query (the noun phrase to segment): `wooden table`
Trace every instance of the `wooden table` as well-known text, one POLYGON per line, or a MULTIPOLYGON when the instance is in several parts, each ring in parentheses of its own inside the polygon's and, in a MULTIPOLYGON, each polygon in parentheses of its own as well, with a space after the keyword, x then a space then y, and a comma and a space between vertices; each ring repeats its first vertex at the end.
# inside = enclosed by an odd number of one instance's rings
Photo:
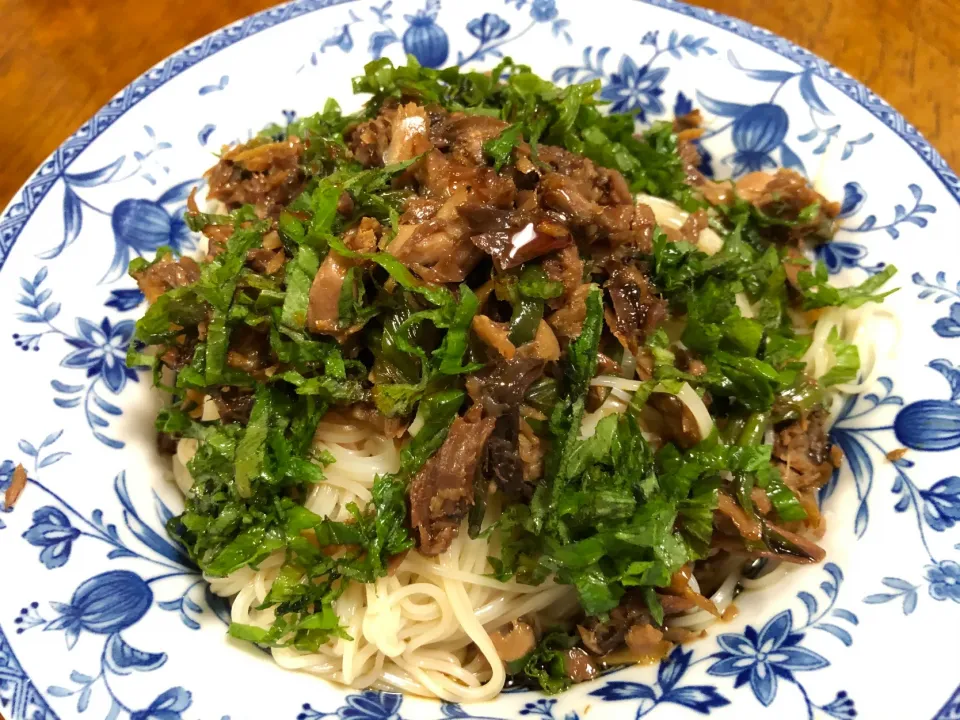
MULTIPOLYGON (((4 102, 0 118, 0 207, 6 204, 21 184, 41 161, 124 85, 165 56, 218 27, 274 4, 271 0, 232 0, 224 3, 193 0, 0 0, 0 97, 4 102)), ((956 100, 960 79, 960 20, 950 7, 956 0, 808 0, 800 4, 754 0, 696 0, 699 4, 739 17, 772 30, 817 53, 855 76, 891 102, 932 141, 955 169, 960 168, 960 101, 956 100)))

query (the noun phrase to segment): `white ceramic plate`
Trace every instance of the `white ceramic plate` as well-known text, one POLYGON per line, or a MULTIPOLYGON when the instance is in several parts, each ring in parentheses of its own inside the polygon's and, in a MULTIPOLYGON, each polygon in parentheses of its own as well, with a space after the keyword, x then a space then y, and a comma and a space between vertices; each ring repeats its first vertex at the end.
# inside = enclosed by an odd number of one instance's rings
POLYGON ((28 468, 29 482, 14 511, 0 514, 0 712, 9 720, 68 718, 140 720, 375 720, 454 717, 586 720, 592 716, 751 718, 959 718, 960 659, 960 423, 960 331, 960 181, 916 130, 882 100, 838 69, 762 29, 668 0, 512 0, 353 2, 298 0, 225 28, 171 57, 128 86, 54 153, 21 190, 0 219, 3 398, 0 492, 8 486, 17 462, 28 468), (123 272, 129 258, 167 244, 189 249, 193 241, 180 219, 187 193, 222 144, 245 138, 268 123, 317 110, 329 95, 354 108, 349 81, 373 55, 401 61, 405 50, 427 65, 489 66, 505 53, 562 83, 600 77, 603 97, 649 121, 702 106, 708 121, 706 164, 718 178, 778 165, 797 167, 843 203, 841 232, 820 254, 832 272, 863 276, 892 261, 900 270, 890 305, 903 321, 903 340, 875 392, 849 401, 832 433, 847 459, 826 497, 828 563, 794 573, 772 590, 742 597, 739 617, 699 642, 677 649, 660 668, 631 668, 548 699, 529 692, 508 693, 489 705, 457 706, 376 693, 349 693, 310 676, 283 671, 255 649, 230 641, 195 569, 165 536, 162 522, 180 502, 154 449, 152 422, 157 399, 122 362, 142 297, 123 272))

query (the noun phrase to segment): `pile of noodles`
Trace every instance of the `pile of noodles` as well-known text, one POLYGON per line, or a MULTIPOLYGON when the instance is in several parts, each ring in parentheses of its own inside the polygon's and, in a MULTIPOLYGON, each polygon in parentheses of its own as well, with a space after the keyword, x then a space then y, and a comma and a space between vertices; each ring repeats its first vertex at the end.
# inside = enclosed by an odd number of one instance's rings
MULTIPOLYGON (((500 693, 506 681, 505 669, 488 634, 520 616, 544 628, 575 615, 579 608, 575 589, 548 581, 538 586, 494 580, 487 557, 500 555, 498 533, 471 540, 464 526, 448 550, 436 557, 424 557, 415 550, 408 553, 390 575, 370 584, 351 583, 334 606, 350 639, 334 638, 313 654, 286 647, 270 649, 276 662, 284 668, 308 672, 355 689, 368 688, 399 691, 456 702, 489 701, 500 693)), ((315 437, 316 451, 326 451, 337 461, 325 468, 325 481, 312 490, 304 505, 320 516, 342 521, 350 519, 349 502, 364 507, 370 500, 374 477, 399 470, 399 451, 394 441, 363 425, 321 421, 315 437)), ((804 357, 811 375, 819 378, 836 363, 828 338, 835 328, 843 340, 857 345, 861 360, 862 381, 830 387, 826 405, 834 417, 845 395, 861 393, 875 381, 878 353, 874 340, 877 322, 893 321, 892 313, 872 303, 857 309, 832 308, 823 312, 812 329, 806 329, 798 317, 798 332, 812 332, 812 344, 804 357)), ((243 568, 224 578, 208 578, 213 593, 232 599, 232 621, 269 629, 274 619, 274 609, 259 610, 285 559, 281 552, 264 560, 257 569, 243 568)), ((786 563, 767 562, 760 577, 746 578, 738 561, 709 599, 721 614, 729 608, 737 592, 771 586, 789 572, 786 563)), ((592 383, 613 388, 601 407, 584 418, 581 434, 590 435, 603 415, 624 411, 639 383, 634 377, 635 365, 628 356, 623 363, 627 377, 599 376, 592 383)), ((185 494, 193 483, 186 466, 196 449, 196 440, 183 439, 173 460, 174 479, 185 494)), ((643 196, 640 200, 652 205, 659 224, 679 228, 687 214, 665 200, 643 196)), ((713 614, 697 608, 666 620, 668 626, 700 631, 717 620, 713 614)), ((712 230, 704 230, 699 245, 706 253, 716 252, 723 243, 712 230)), ((484 527, 494 523, 500 512, 495 498, 487 506, 484 527)), ((211 402, 204 407, 204 420, 217 419, 211 402)), ((744 297, 740 308, 747 317, 752 311, 744 297)), ((695 576, 690 585, 699 590, 695 576)))

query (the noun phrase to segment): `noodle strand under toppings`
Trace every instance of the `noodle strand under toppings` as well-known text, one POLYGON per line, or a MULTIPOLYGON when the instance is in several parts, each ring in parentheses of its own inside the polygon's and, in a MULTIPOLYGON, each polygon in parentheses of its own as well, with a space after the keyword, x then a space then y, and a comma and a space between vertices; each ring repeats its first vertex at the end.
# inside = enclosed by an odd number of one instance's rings
POLYGON ((892 265, 853 288, 832 287, 822 265, 811 266, 803 250, 830 240, 838 209, 792 171, 751 174, 735 184, 710 181, 697 170, 698 113, 637 132, 633 116, 601 113, 598 81, 559 88, 506 59, 489 74, 393 65, 385 58, 369 64, 353 89, 371 96, 360 112, 346 116, 332 99, 322 112, 225 150, 207 176, 212 213, 189 201, 186 223, 208 240, 200 261, 161 249, 154 260, 135 259, 129 269, 150 302, 127 361, 153 369, 155 384, 171 398, 156 420, 160 449, 170 453, 187 505, 167 526, 219 593, 233 598, 231 635, 269 647, 279 663, 356 687, 390 688, 457 701, 490 699, 510 680, 555 692, 612 664, 656 660, 730 610, 740 582, 760 586, 751 563, 810 563, 825 556, 816 541, 825 529, 815 496, 842 458, 826 435, 831 402, 861 376, 862 305, 882 301, 892 265))

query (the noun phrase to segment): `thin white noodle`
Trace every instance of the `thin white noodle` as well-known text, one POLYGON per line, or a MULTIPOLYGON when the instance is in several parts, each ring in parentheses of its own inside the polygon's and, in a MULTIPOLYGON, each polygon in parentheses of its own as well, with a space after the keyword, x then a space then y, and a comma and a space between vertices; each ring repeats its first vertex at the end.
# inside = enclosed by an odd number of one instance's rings
MULTIPOLYGON (((282 667, 309 673, 357 688, 371 687, 402 691, 458 703, 494 698, 502 688, 506 674, 487 633, 522 615, 548 611, 553 617, 567 617, 578 608, 575 590, 548 581, 537 587, 491 578, 487 557, 499 553, 499 539, 470 539, 465 526, 451 547, 438 558, 426 558, 412 550, 392 575, 369 586, 351 582, 334 607, 350 639, 334 638, 311 654, 288 647, 271 649, 274 659, 282 667)), ((329 452, 336 461, 325 468, 326 480, 311 490, 304 505, 316 513, 339 519, 349 518, 345 505, 352 501, 363 504, 369 499, 374 475, 397 470, 400 457, 392 441, 367 430, 361 437, 356 427, 344 433, 321 424, 316 437, 317 450, 329 452)), ((210 578, 212 591, 233 598, 231 613, 233 621, 267 629, 274 620, 274 609, 256 610, 266 596, 285 558, 281 552, 265 559, 257 569, 243 568, 225 578, 210 578)), ((497 520, 499 502, 490 502, 484 527, 497 520)))
POLYGON ((634 392, 644 385, 640 380, 632 380, 620 377, 608 375, 600 375, 593 378, 590 382, 590 386, 606 387, 620 389, 626 391, 634 392))
POLYGON ((745 590, 759 590, 773 585, 779 582, 790 573, 794 566, 790 563, 782 562, 769 571, 758 577, 753 579, 742 577, 740 582, 745 590))
MULTIPOLYGON (((499 555, 499 537, 495 531, 489 538, 470 539, 464 526, 448 550, 434 559, 412 550, 392 575, 367 585, 350 583, 334 605, 343 627, 352 639, 334 638, 310 654, 288 647, 272 648, 273 659, 282 667, 307 672, 357 689, 366 688, 400 691, 457 703, 492 699, 502 690, 506 673, 487 632, 524 615, 545 626, 570 617, 580 609, 575 589, 548 581, 538 586, 494 580, 486 557, 499 555)), ((322 421, 316 431, 316 449, 335 458, 325 469, 326 480, 309 492, 304 505, 321 516, 342 520, 349 519, 348 503, 363 505, 370 499, 374 476, 397 471, 400 456, 394 441, 361 424, 322 421)), ((861 356, 861 381, 834 386, 830 391, 834 407, 846 393, 861 392, 875 380, 883 355, 874 348, 871 322, 892 318, 891 312, 869 305, 856 310, 826 310, 811 333, 811 347, 804 359, 812 373, 821 377, 836 361, 827 338, 834 327, 844 340, 856 344, 861 356)), ((267 628, 275 619, 274 608, 259 610, 286 557, 277 552, 255 568, 244 567, 224 578, 208 578, 212 592, 232 598, 232 621, 267 628)), ((641 383, 635 379, 636 359, 627 351, 621 360, 622 376, 600 375, 591 384, 612 389, 598 410, 585 416, 580 435, 590 436, 603 416, 624 411, 641 383)), ((790 569, 785 562, 755 579, 741 578, 739 569, 733 568, 710 599, 721 613, 731 605, 738 583, 750 591, 777 583, 790 569)), ((174 477, 185 493, 193 484, 186 466, 196 451, 196 444, 182 440, 173 461, 174 477)), ((717 621, 712 614, 698 609, 667 620, 669 626, 701 629, 717 621)), ((687 214, 663 201, 650 201, 659 223, 679 229, 687 214)), ((492 497, 482 526, 489 527, 499 516, 499 499, 492 497)), ((702 232, 699 244, 708 252, 714 250, 711 230, 702 232)), ((737 298, 745 317, 753 311, 745 298, 737 298)), ((415 419, 411 433, 420 429, 415 419)), ((691 587, 700 590, 695 577, 691 587)))
POLYGON ((633 378, 636 372, 636 359, 632 353, 628 350, 624 349, 623 356, 620 363, 622 372, 622 377, 629 379, 633 378))
MULTIPOLYGON (((661 226, 679 230, 690 215, 670 201, 650 195, 641 194, 636 197, 637 202, 649 205, 653 211, 657 223, 661 226)), ((722 238, 713 230, 707 227, 701 231, 697 240, 697 247, 705 253, 711 255, 719 251, 723 244, 722 238)))
MULTIPOLYGON (((701 609, 696 609, 686 614, 670 618, 667 623, 672 627, 681 627, 698 629, 709 626, 715 622, 716 618, 713 614, 701 609)), ((728 608, 733 599, 735 590, 740 576, 739 571, 735 571, 728 576, 714 594, 709 598, 721 614, 728 608)))

